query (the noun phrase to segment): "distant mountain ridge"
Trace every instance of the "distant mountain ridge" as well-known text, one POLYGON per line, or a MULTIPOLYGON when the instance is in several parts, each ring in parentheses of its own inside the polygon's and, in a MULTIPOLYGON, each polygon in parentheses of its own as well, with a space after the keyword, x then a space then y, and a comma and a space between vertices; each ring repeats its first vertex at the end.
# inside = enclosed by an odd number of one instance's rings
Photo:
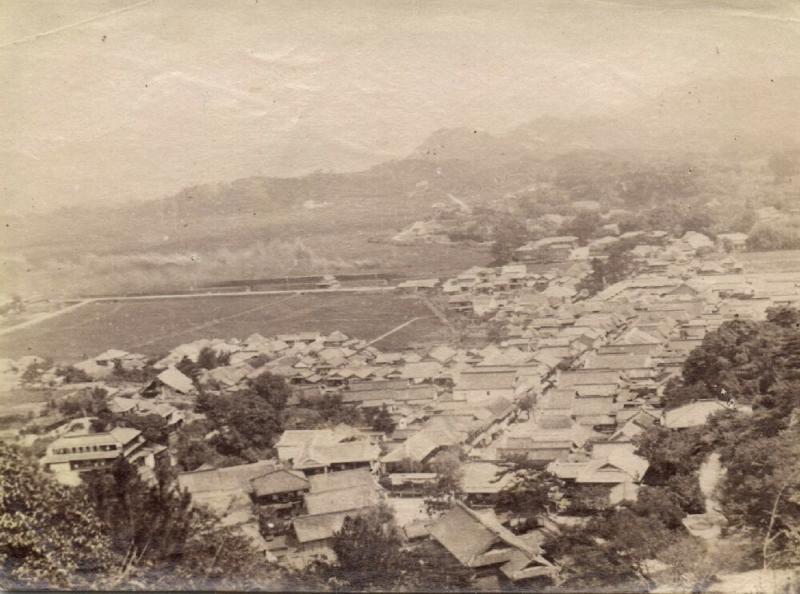
POLYGON ((569 120, 544 116, 499 134, 464 127, 435 131, 406 158, 388 161, 357 173, 316 173, 294 178, 255 177, 191 187, 169 197, 117 207, 72 208, 35 217, 7 217, 1 244, 5 253, 32 250, 73 253, 149 249, 187 249, 198 246, 283 237, 300 237, 323 233, 375 233, 398 228, 428 215, 432 203, 449 201, 449 194, 472 204, 480 204, 526 188, 542 173, 584 167, 585 163, 642 162, 654 155, 685 157, 694 152, 733 158, 763 157, 773 151, 800 146, 800 79, 731 79, 700 82, 673 90, 634 110, 569 120), (308 210, 303 204, 325 205, 308 210))

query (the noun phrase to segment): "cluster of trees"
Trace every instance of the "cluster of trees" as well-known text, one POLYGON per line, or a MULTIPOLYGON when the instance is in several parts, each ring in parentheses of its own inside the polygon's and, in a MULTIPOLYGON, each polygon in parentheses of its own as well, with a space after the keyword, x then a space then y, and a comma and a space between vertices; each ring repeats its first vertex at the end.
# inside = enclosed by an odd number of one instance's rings
MULTIPOLYGON (((782 307, 769 310, 767 320, 760 322, 731 321, 712 334, 685 361, 682 381, 667 392, 673 406, 696 396, 721 395, 721 386, 726 387, 727 397, 741 395, 754 406, 752 416, 729 410, 714 415, 706 425, 675 431, 656 425, 637 438, 637 453, 648 459, 650 466, 636 502, 604 509, 595 505, 585 522, 566 528, 545 542, 545 551, 562 566, 563 586, 569 589, 593 589, 607 587, 642 590, 656 586, 654 568, 659 568, 658 582, 682 583, 688 591, 699 591, 711 584, 716 573, 792 566, 800 556, 800 467, 795 463, 800 453, 800 348, 800 310, 782 307), (698 477, 699 468, 715 452, 725 470, 714 496, 729 524, 724 538, 711 550, 684 529, 681 521, 688 515, 707 512, 698 477)), ((499 501, 503 509, 549 510, 556 504, 574 514, 575 494, 568 491, 562 499, 560 484, 544 487, 548 483, 531 472, 499 501)))
POLYGON ((668 406, 676 406, 696 396, 732 398, 752 404, 752 416, 726 411, 714 415, 706 425, 674 432, 661 428, 651 429, 641 439, 638 452, 650 460, 648 480, 669 490, 684 511, 696 514, 704 509, 696 471, 711 452, 717 452, 726 471, 719 486, 717 497, 732 530, 746 537, 747 547, 740 568, 789 566, 800 555, 800 469, 795 462, 800 451, 800 320, 800 311, 789 306, 768 309, 766 320, 759 322, 736 320, 723 324, 718 331, 709 334, 690 355, 684 365, 681 382, 671 385, 666 395, 668 406))
POLYGON ((63 378, 64 383, 70 384, 91 382, 92 378, 83 370, 72 366, 67 366, 65 367, 58 367, 54 372, 57 377, 63 378))
POLYGON ((0 585, 5 588, 115 589, 248 589, 270 587, 292 587, 293 577, 266 562, 245 538, 231 529, 220 527, 214 517, 190 504, 189 497, 173 488, 172 476, 162 470, 155 484, 144 483, 132 466, 122 459, 109 471, 96 471, 80 487, 67 487, 57 483, 16 447, 0 443, 0 515, 3 519, 3 528, 0 532, 0 585))
POLYGON ((365 412, 352 405, 344 404, 340 395, 333 394, 314 399, 302 398, 292 407, 287 406, 292 390, 282 378, 266 372, 249 381, 247 388, 232 394, 212 394, 201 391, 197 400, 197 412, 205 414, 206 419, 186 425, 179 435, 176 448, 179 466, 190 471, 207 462, 219 466, 224 466, 252 462, 273 455, 272 446, 285 429, 314 429, 341 423, 367 425, 378 431, 390 433, 395 429, 395 424, 386 406, 365 412))
MULTIPOLYGON (((234 394, 212 394, 201 392, 197 400, 197 411, 206 415, 207 421, 205 427, 214 434, 208 441, 208 447, 227 460, 228 464, 251 462, 269 457, 273 444, 283 430, 286 413, 286 405, 291 394, 290 389, 284 379, 266 372, 249 381, 246 390, 239 391, 234 394)), ((179 444, 178 455, 179 463, 188 469, 192 465, 182 458, 189 452, 179 444)), ((198 454, 197 447, 190 446, 190 442, 183 442, 195 458, 198 454)))
POLYGON ((100 520, 93 511, 86 493, 58 484, 39 469, 34 459, 27 457, 17 448, 0 441, 0 515, 3 519, 0 534, 0 585, 4 588, 87 588, 95 584, 111 565, 110 540, 100 520))
POLYGON ((30 364, 25 370, 20 378, 23 383, 31 383, 37 381, 44 372, 51 368, 53 364, 52 360, 46 359, 40 361, 36 361, 30 364))
POLYGON ((391 509, 382 504, 375 508, 345 519, 343 526, 334 537, 333 548, 337 558, 336 562, 317 562, 310 573, 320 586, 326 589, 338 591, 431 591, 444 592, 469 590, 472 584, 472 571, 464 567, 443 548, 429 540, 413 546, 405 542, 396 523, 391 509))
POLYGON ((145 366, 139 367, 131 367, 127 368, 118 360, 114 361, 112 374, 112 378, 117 380, 144 384, 148 383, 158 375, 159 371, 152 366, 157 361, 154 359, 146 362, 145 366))
POLYGON ((562 587, 571 590, 607 588, 629 591, 643 591, 656 585, 652 574, 653 560, 661 560, 678 545, 696 550, 698 544, 685 531, 681 522, 686 513, 681 509, 670 491, 657 487, 643 487, 636 502, 597 511, 583 523, 565 528, 545 541, 544 548, 562 567, 562 587))
POLYGON ((397 426, 391 415, 385 403, 379 409, 367 408, 363 414, 364 419, 373 430, 382 432, 386 434, 391 434, 397 426))
POLYGON ((96 416, 108 410, 108 401, 107 403, 108 392, 102 388, 95 387, 91 389, 78 392, 58 399, 49 400, 45 406, 45 410, 49 412, 57 412, 67 418, 96 416))
POLYGON ((636 272, 636 264, 630 250, 632 246, 629 242, 621 242, 609 248, 607 259, 595 258, 591 260, 591 269, 589 273, 577 286, 578 291, 585 291, 590 296, 595 295, 607 287, 627 278, 636 272))
POLYGON ((507 217, 502 224, 495 227, 492 237, 494 241, 491 248, 492 262, 492 266, 501 266, 507 264, 513 260, 514 251, 529 241, 538 238, 530 233, 523 222, 513 217, 507 217))
POLYGON ((202 348, 198 354, 197 365, 203 369, 210 370, 220 366, 225 366, 230 363, 231 353, 227 351, 218 352, 212 348, 207 346, 202 348))
POLYGON ((784 411, 799 403, 787 396, 786 383, 800 381, 800 310, 785 306, 776 306, 768 310, 766 321, 757 321, 737 319, 726 322, 717 330, 706 335, 701 345, 691 352, 684 364, 680 380, 670 383, 665 391, 665 406, 671 408, 698 398, 716 397, 726 400, 732 397, 738 402, 759 403, 765 407, 781 406, 784 411))
POLYGON ((748 236, 747 245, 750 250, 759 251, 800 249, 800 232, 797 227, 797 221, 784 220, 777 222, 766 222, 756 223, 750 231, 748 236))

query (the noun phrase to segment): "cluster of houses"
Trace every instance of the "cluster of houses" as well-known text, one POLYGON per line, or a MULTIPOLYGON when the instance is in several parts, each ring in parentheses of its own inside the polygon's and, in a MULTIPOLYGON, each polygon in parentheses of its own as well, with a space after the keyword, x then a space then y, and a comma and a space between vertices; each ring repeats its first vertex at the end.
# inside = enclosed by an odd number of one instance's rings
MULTIPOLYGON (((293 389, 287 407, 302 407, 334 397, 362 411, 389 413, 393 430, 381 431, 357 424, 309 429, 286 429, 274 445, 275 458, 221 469, 207 466, 178 474, 178 486, 219 516, 223 525, 239 527, 273 561, 300 568, 319 558, 333 559, 332 541, 346 518, 384 504, 393 508, 410 546, 424 538, 435 541, 466 567, 474 570, 480 586, 496 589, 504 584, 556 578, 557 569, 545 558, 541 544, 552 524, 517 529, 513 517, 493 511, 500 493, 515 482, 514 463, 522 458, 561 479, 566 486, 565 498, 600 492, 603 506, 634 500, 648 473, 648 461, 635 453, 634 437, 656 424, 678 430, 702 424, 717 411, 732 408, 746 413, 748 408, 723 400, 702 400, 665 412, 660 405, 664 387, 705 335, 730 319, 762 319, 768 306, 800 303, 800 283, 792 274, 744 274, 734 260, 702 258, 708 243, 696 233, 674 240, 651 233, 633 251, 646 273, 615 284, 590 299, 582 299, 575 288, 588 270, 587 262, 575 259, 574 238, 551 238, 522 250, 531 263, 557 262, 560 271, 532 272, 524 262, 496 268, 474 267, 442 283, 435 279, 406 282, 400 290, 423 291, 446 302, 451 310, 468 313, 500 328, 500 338, 476 347, 439 343, 389 353, 337 330, 329 334, 304 332, 266 337, 255 333, 243 340, 204 339, 181 345, 156 362, 137 354, 113 349, 74 365, 92 380, 87 385, 60 385, 64 378, 48 370, 37 379, 63 391, 102 386, 114 414, 159 415, 173 434, 192 418, 197 390, 235 395, 265 371, 284 378, 293 389), (461 494, 443 514, 429 516, 421 502, 436 482, 444 460, 454 468, 461 494), (223 363, 190 378, 178 369, 184 358, 196 363, 207 348, 223 363), (121 381, 122 373, 149 368, 158 372, 147 382, 121 381)), ((41 463, 66 484, 79 483, 81 474, 124 457, 148 476, 158 464, 169 464, 169 448, 149 443, 138 430, 123 427, 97 432, 89 416, 43 429, 53 438, 41 463)), ((0 372, 17 378, 36 359, 3 362, 0 372)))
POLYGON ((440 289, 446 298, 446 306, 449 311, 467 314, 479 318, 490 316, 500 311, 519 312, 523 314, 540 305, 549 305, 555 307, 573 300, 578 296, 577 286, 590 270, 589 264, 585 262, 577 262, 561 271, 550 270, 532 273, 524 263, 512 264, 499 267, 472 267, 453 278, 446 280, 440 289))
POLYGON ((166 446, 148 442, 139 430, 127 427, 115 427, 107 431, 95 431, 92 424, 98 419, 90 417, 83 417, 66 422, 51 430, 50 436, 55 438, 47 447, 45 455, 41 459, 42 466, 53 474, 61 484, 74 485, 81 484, 81 473, 106 467, 119 458, 124 458, 138 470, 143 479, 151 481, 155 478, 155 469, 160 464, 169 464, 169 455, 166 446))

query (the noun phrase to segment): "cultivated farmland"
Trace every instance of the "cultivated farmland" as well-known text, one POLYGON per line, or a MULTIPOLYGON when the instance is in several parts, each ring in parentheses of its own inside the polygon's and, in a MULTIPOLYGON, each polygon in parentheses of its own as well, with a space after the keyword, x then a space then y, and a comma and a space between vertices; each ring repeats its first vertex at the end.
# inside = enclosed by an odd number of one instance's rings
POLYGON ((786 250, 782 251, 750 252, 736 254, 736 258, 743 264, 747 273, 754 273, 791 272, 800 271, 800 250, 786 250))
POLYGON ((302 331, 319 331, 325 333, 338 329, 353 337, 371 340, 414 318, 419 318, 398 332, 383 339, 376 346, 386 350, 447 339, 449 331, 418 298, 385 293, 352 293, 253 295, 93 302, 68 313, 0 337, 0 357, 16 358, 28 354, 50 357, 60 362, 75 362, 109 348, 115 348, 155 355, 163 353, 180 344, 202 338, 245 338, 255 331, 265 336, 302 331))

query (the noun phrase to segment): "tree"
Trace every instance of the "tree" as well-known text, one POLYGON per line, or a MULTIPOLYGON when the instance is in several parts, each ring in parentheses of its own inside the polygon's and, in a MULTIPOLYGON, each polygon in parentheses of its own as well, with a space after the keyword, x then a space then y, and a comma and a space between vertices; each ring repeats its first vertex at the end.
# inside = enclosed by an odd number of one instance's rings
POLYGON ((597 236, 599 231, 603 224, 603 222, 598 213, 590 211, 579 212, 570 222, 561 227, 561 233, 565 235, 571 235, 577 237, 580 244, 585 245, 592 238, 597 236))
POLYGON ((269 402, 254 392, 243 392, 233 395, 218 395, 206 397, 205 404, 207 417, 218 433, 211 442, 222 455, 239 457, 245 460, 254 461, 264 457, 268 453, 277 437, 283 430, 281 413, 269 402))
POLYGON ((215 369, 218 365, 218 359, 217 352, 212 348, 208 346, 204 346, 198 354, 197 363, 198 366, 208 370, 215 369))
POLYGON ((213 348, 209 346, 204 346, 198 354, 197 365, 203 369, 210 370, 220 366, 224 366, 229 364, 231 355, 229 351, 218 352, 213 348))
POLYGON ((203 369, 196 363, 186 356, 184 356, 175 366, 179 371, 191 379, 192 381, 196 383, 203 369))
POLYGON ((669 410, 698 400, 713 398, 715 397, 704 382, 700 382, 692 384, 686 385, 677 378, 673 377, 667 383, 664 390, 663 399, 665 408, 669 410))
POLYGON ((780 221, 776 222, 759 222, 755 224, 748 235, 747 244, 749 250, 788 250, 800 248, 800 233, 795 225, 788 222, 780 221))
POLYGON ((178 465, 185 471, 193 471, 207 463, 212 465, 218 455, 215 449, 202 439, 198 440, 183 440, 179 438, 176 448, 176 456, 178 465))
POLYGON ((333 547, 337 560, 337 570, 334 574, 350 588, 357 590, 377 589, 382 590, 392 589, 396 583, 405 564, 404 556, 401 549, 402 539, 394 521, 392 513, 386 507, 378 507, 364 513, 345 518, 342 528, 334 535, 333 547))
POLYGON ((70 384, 75 383, 84 383, 91 382, 92 378, 84 371, 72 366, 67 366, 65 367, 60 367, 55 370, 55 375, 63 378, 64 383, 70 384))
POLYGON ((491 254, 493 258, 492 266, 499 266, 507 264, 513 260, 514 251, 521 246, 527 241, 528 235, 527 230, 523 224, 514 218, 509 217, 501 223, 503 224, 496 224, 494 233, 495 239, 491 249, 491 254))
POLYGON ((143 367, 139 368, 134 367, 130 368, 125 367, 120 360, 115 360, 113 364, 113 369, 112 374, 114 378, 119 380, 144 384, 150 383, 150 381, 158 375, 158 371, 148 364, 143 367))
POLYGON ((119 560, 118 567, 108 577, 107 582, 112 589, 195 589, 199 590, 273 588, 280 587, 286 577, 269 564, 252 547, 246 537, 235 529, 222 527, 214 516, 202 508, 193 506, 188 493, 178 491, 169 472, 161 468, 154 484, 145 483, 130 464, 121 458, 110 470, 96 471, 87 476, 87 489, 97 514, 104 520, 114 553, 119 560))
POLYGON ((336 564, 319 563, 315 569, 325 588, 353 591, 462 591, 470 588, 472 581, 472 571, 464 567, 443 548, 429 540, 407 549, 396 525, 392 509, 382 505, 346 518, 340 530, 334 536, 333 548, 336 555, 336 564))
POLYGON ((729 394, 736 394, 738 399, 747 401, 754 395, 766 390, 774 381, 775 368, 773 361, 781 344, 781 332, 779 326, 739 319, 726 322, 717 330, 706 335, 701 345, 691 352, 684 363, 682 374, 685 385, 703 383, 717 394, 721 394, 721 387, 729 394))
POLYGON ((63 486, 44 474, 33 460, 26 459, 16 447, 0 443, 0 544, 0 584, 4 588, 49 588, 80 589, 95 586, 97 579, 113 565, 110 540, 105 535, 103 524, 93 510, 83 489, 63 486))
POLYGON ((530 394, 527 394, 520 399, 517 403, 519 410, 524 413, 529 417, 530 413, 534 406, 536 402, 536 400, 534 396, 530 394))
POLYGON ((439 452, 428 465, 430 471, 436 473, 436 480, 431 484, 426 485, 425 507, 428 514, 433 515, 450 508, 453 501, 463 497, 462 480, 463 473, 461 469, 460 450, 453 448, 439 452))
POLYGON ((591 272, 581 280, 577 287, 579 291, 584 290, 591 296, 601 291, 607 287, 627 278, 635 269, 633 257, 626 249, 611 249, 606 260, 595 258, 591 260, 591 272))
POLYGON ((795 329, 800 328, 800 311, 796 308, 784 305, 782 306, 772 306, 766 310, 766 318, 769 322, 777 325, 785 329, 795 329))
POLYGON ((291 394, 291 390, 286 382, 284 378, 272 374, 268 372, 264 372, 250 381, 250 386, 258 396, 268 403, 277 410, 282 410, 285 406, 291 394))
POLYGON ((30 364, 25 370, 20 378, 22 383, 32 383, 38 380, 43 373, 52 366, 52 361, 48 360, 37 361, 30 364))
POLYGON ((373 430, 382 432, 386 434, 390 434, 395 430, 396 425, 385 403, 376 411, 367 413, 367 421, 373 430))
MULTIPOLYGON (((585 526, 565 527, 556 534, 548 536, 543 545, 546 552, 562 569, 560 587, 570 591, 644 591, 652 584, 640 574, 642 567, 636 567, 627 556, 627 549, 619 548, 602 537, 611 530, 598 526, 597 522, 591 522, 585 526)), ((635 531, 641 540, 646 539, 646 533, 638 532, 643 526, 628 523, 625 528, 635 531)), ((626 548, 632 543, 625 543, 626 548)))
POLYGON ((720 487, 720 500, 724 513, 732 524, 750 533, 761 543, 760 560, 763 567, 780 566, 796 562, 800 549, 800 468, 796 462, 800 457, 800 428, 795 426, 776 436, 732 441, 729 445, 721 450, 721 459, 727 470, 720 487))
POLYGON ((509 466, 498 474, 497 480, 501 479, 503 475, 511 473, 512 478, 507 486, 500 491, 495 509, 501 513, 509 513, 514 515, 520 520, 523 527, 528 528, 535 526, 540 516, 557 512, 564 483, 549 473, 524 458, 509 460, 509 466))
POLYGON ((130 413, 117 415, 112 416, 112 424, 117 425, 134 428, 142 432, 142 436, 149 442, 166 445, 169 438, 169 434, 167 422, 163 417, 157 414, 149 414, 145 415, 130 413))
POLYGON ((670 489, 664 487, 642 486, 639 490, 636 501, 630 504, 631 509, 641 516, 645 517, 650 516, 659 519, 668 529, 677 530, 681 529, 683 519, 688 514, 681 506, 680 497, 670 489))
POLYGON ((650 486, 667 488, 675 497, 674 501, 687 513, 702 513, 704 509, 704 502, 696 472, 704 460, 713 449, 714 442, 707 435, 703 427, 686 428, 679 433, 659 426, 655 426, 637 438, 637 454, 646 458, 650 465, 646 478, 650 486))
POLYGON ((660 574, 658 580, 662 591, 669 587, 671 591, 696 593, 708 591, 716 579, 717 574, 724 572, 738 573, 744 566, 746 548, 739 542, 728 540, 717 541, 714 547, 709 547, 701 540, 688 534, 677 535, 673 542, 658 552, 656 559, 668 567, 660 574))
POLYGON ((55 407, 61 414, 67 417, 75 417, 98 416, 108 412, 108 406, 107 391, 101 388, 95 388, 91 390, 83 390, 55 401, 55 407))
POLYGON ((123 458, 119 458, 110 470, 95 471, 87 475, 86 480, 89 496, 100 518, 108 525, 114 551, 124 559, 124 566, 168 559, 178 555, 189 533, 192 512, 189 495, 182 495, 173 490, 170 476, 163 469, 157 473, 156 485, 149 485, 142 481, 136 469, 123 458))
POLYGON ((692 167, 687 164, 669 164, 665 166, 641 168, 619 177, 617 184, 620 197, 631 206, 643 207, 649 204, 667 204, 675 202, 679 199, 684 199, 696 193, 696 183, 692 167))
MULTIPOLYGON (((311 409, 320 415, 324 423, 335 425, 341 423, 356 424, 361 421, 362 414, 361 410, 352 405, 348 405, 343 403, 341 394, 330 394, 318 399, 312 400, 300 397, 298 404, 300 408, 311 409)), ((316 428, 314 427, 304 427, 307 428, 316 428)))

